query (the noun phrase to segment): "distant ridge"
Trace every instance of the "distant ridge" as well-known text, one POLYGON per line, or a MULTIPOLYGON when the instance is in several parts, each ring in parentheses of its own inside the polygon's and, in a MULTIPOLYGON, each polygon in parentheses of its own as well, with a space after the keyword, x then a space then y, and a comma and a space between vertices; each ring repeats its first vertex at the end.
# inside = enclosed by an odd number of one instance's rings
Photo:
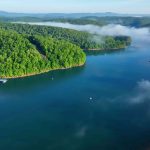
POLYGON ((18 13, 12 12, 0 11, 0 17, 38 17, 42 18, 40 17, 44 18, 42 17, 58 18, 78 18, 90 16, 101 17, 117 16, 119 17, 120 16, 131 16, 135 17, 139 16, 137 17, 144 16, 150 16, 150 15, 146 14, 122 14, 109 12, 101 13, 18 13))

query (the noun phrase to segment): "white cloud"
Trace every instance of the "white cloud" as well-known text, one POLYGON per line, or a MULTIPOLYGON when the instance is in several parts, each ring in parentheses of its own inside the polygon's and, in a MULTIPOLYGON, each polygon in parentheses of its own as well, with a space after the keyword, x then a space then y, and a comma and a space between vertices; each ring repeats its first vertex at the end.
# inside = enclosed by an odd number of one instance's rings
POLYGON ((145 91, 148 91, 149 93, 150 89, 150 81, 148 80, 141 80, 143 81, 139 82, 138 83, 139 88, 145 91))
POLYGON ((130 98, 129 97, 129 102, 135 104, 143 103, 144 101, 149 99, 150 101, 150 81, 148 80, 143 80, 139 82, 138 81, 138 86, 137 90, 138 88, 137 94, 136 94, 130 98))

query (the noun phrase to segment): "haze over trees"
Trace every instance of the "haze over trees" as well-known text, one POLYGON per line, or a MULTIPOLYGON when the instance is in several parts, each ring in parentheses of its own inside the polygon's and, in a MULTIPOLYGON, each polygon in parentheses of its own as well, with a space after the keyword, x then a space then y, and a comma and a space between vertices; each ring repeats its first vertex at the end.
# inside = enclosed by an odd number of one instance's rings
POLYGON ((48 22, 50 21, 61 22, 65 23, 66 22, 68 23, 82 25, 91 24, 99 26, 102 26, 110 24, 119 24, 124 26, 137 27, 135 28, 144 27, 150 27, 150 16, 134 15, 131 16, 127 15, 122 16, 120 15, 117 16, 113 15, 102 16, 94 14, 80 14, 80 16, 78 16, 79 14, 59 14, 58 16, 54 14, 46 15, 41 15, 43 16, 37 15, 33 15, 29 16, 26 14, 23 15, 25 16, 17 16, 17 14, 11 15, 6 14, 8 15, 6 16, 0 16, 0 21, 7 22, 14 22, 18 21, 25 22, 48 22))
POLYGON ((17 32, 21 34, 36 35, 50 36, 57 39, 66 40, 80 47, 81 48, 86 50, 95 49, 103 50, 108 49, 117 49, 124 48, 130 44, 131 42, 131 38, 127 36, 115 36, 117 37, 111 36, 106 36, 102 37, 97 35, 95 35, 85 32, 78 31, 70 29, 60 28, 60 27, 42 26, 37 25, 21 24, 1 23, 0 26, 1 29, 11 30, 15 30, 17 32), (98 42, 101 40, 96 41, 94 40, 96 36, 97 39, 102 39, 102 42, 98 42))

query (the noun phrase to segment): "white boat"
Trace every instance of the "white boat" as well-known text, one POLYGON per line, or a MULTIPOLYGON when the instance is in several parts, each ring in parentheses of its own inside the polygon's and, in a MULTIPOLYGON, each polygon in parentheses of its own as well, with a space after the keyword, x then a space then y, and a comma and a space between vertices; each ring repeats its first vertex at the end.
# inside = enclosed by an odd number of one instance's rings
POLYGON ((0 83, 1 83, 5 84, 7 81, 7 79, 0 79, 0 83))

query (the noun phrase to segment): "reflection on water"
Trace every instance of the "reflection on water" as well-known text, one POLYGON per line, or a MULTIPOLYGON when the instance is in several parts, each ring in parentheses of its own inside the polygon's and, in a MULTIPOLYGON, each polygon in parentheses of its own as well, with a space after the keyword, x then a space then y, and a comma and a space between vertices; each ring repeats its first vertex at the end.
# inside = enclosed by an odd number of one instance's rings
POLYGON ((8 80, 8 81, 7 85, 0 86, 0 90, 6 90, 8 93, 8 90, 16 90, 14 91, 24 88, 22 89, 27 89, 39 87, 43 88, 42 87, 42 86, 51 85, 57 84, 57 83, 62 81, 64 82, 69 79, 72 78, 78 74, 79 74, 83 71, 85 66, 80 66, 82 67, 71 68, 71 69, 51 71, 47 73, 44 73, 42 74, 29 77, 22 78, 16 79, 12 79, 8 80))
POLYGON ((5 84, 0 87, 0 150, 83 150, 147 150, 150 146, 150 90, 150 65, 144 62, 150 59, 149 45, 140 43, 142 47, 137 48, 132 46, 124 50, 112 52, 94 52, 94 54, 88 54, 85 66, 66 70, 53 71, 48 73, 30 77, 10 80, 5 84))
POLYGON ((94 55, 92 56, 103 55, 112 54, 119 53, 120 51, 120 53, 124 51, 126 49, 121 49, 119 50, 84 50, 84 52, 85 52, 87 56, 91 56, 94 55))

